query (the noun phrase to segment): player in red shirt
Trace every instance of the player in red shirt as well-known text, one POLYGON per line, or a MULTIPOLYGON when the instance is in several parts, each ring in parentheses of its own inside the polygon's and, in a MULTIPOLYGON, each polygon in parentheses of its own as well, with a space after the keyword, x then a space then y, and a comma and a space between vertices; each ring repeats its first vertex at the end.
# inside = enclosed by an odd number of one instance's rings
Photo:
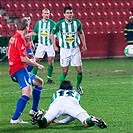
POLYGON ((26 46, 25 48, 26 42, 24 38, 24 37, 27 31, 28 22, 27 19, 22 18, 24 19, 18 19, 17 26, 18 30, 17 30, 16 34, 11 37, 8 44, 8 51, 7 51, 9 66, 9 72, 12 79, 14 81, 19 83, 21 92, 22 92, 22 96, 19 99, 16 106, 16 110, 11 120, 10 119, 10 123, 14 124, 19 123, 28 123, 20 119, 19 118, 31 96, 31 91, 33 98, 32 112, 37 112, 40 98, 41 90, 42 92, 43 81, 41 78, 33 74, 29 73, 28 73, 26 64, 27 65, 35 66, 39 68, 39 70, 43 71, 44 68, 45 67, 28 58, 26 52, 26 46), (33 90, 33 93, 32 90, 32 85, 36 86, 35 87, 33 90))

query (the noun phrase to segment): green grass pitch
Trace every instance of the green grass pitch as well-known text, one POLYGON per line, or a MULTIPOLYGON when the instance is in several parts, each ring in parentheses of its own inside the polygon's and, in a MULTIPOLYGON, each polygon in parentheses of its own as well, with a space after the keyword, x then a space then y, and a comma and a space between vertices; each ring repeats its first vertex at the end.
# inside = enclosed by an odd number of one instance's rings
MULTIPOLYGON (((90 60, 83 60, 83 69, 84 75, 82 83, 82 87, 85 93, 81 97, 81 104, 84 109, 86 109, 89 114, 102 118, 107 124, 107 129, 101 129, 96 126, 90 128, 82 126, 82 125, 77 119, 71 123, 63 125, 56 124, 52 123, 47 129, 39 129, 37 125, 31 125, 31 119, 28 113, 31 108, 32 98, 31 98, 26 107, 21 117, 24 120, 30 122, 27 124, 20 124, 12 125, 9 123, 12 116, 15 110, 16 103, 18 99, 21 95, 18 84, 11 81, 8 72, 8 66, 6 62, 0 63, 0 133, 67 133, 98 133, 132 133, 133 131, 132 127, 133 125, 132 121, 133 117, 132 118, 133 110, 132 112, 133 106, 133 96, 132 75, 133 73, 132 68, 133 68, 132 64, 133 60, 125 58, 126 59, 112 59, 90 60)), ((57 60, 54 65, 54 70, 53 79, 56 83, 52 85, 46 85, 47 71, 47 62, 45 61, 40 63, 45 66, 45 70, 42 72, 38 72, 38 75, 43 78, 45 83, 43 89, 39 106, 39 109, 44 108, 42 109, 47 110, 50 102, 52 93, 58 89, 59 85, 59 76, 61 72, 61 68, 57 60)), ((67 79, 71 81, 75 90, 76 80, 76 73, 75 68, 70 66, 68 75, 67 79)))

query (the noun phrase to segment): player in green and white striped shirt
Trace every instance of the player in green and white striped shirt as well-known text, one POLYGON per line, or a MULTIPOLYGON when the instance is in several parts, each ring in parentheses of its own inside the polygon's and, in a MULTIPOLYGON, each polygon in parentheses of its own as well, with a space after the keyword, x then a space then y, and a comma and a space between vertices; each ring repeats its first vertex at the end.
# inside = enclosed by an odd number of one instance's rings
MULTIPOLYGON (((54 93, 53 92, 51 103, 57 98, 61 96, 68 97, 72 97, 76 99, 76 101, 77 99, 79 103, 80 101, 80 94, 76 92, 77 91, 70 89, 72 88, 67 88, 67 90, 61 89, 57 91, 54 93)), ((68 85, 69 85, 69 84, 68 83, 68 85)))
POLYGON ((82 73, 82 66, 81 53, 79 48, 80 42, 80 38, 82 42, 82 52, 84 53, 87 49, 86 44, 85 37, 84 33, 82 29, 82 25, 80 21, 80 20, 72 18, 73 16, 73 9, 69 6, 64 8, 64 16, 65 18, 58 21, 52 31, 51 39, 54 47, 55 51, 58 51, 58 47, 56 46, 55 41, 54 35, 57 34, 58 34, 58 37, 60 49, 60 64, 62 68, 62 72, 60 76, 60 83, 65 80, 68 72, 68 67, 70 62, 71 64, 71 66, 75 66, 77 73, 77 82, 76 86, 79 93, 80 94, 84 93, 83 92, 81 86, 80 86, 82 79, 83 74, 82 73))
MULTIPOLYGON (((48 59, 48 76, 47 76, 48 78, 47 83, 50 84, 54 83, 52 79, 51 81, 51 77, 53 72, 53 66, 55 54, 55 52, 53 48, 52 42, 50 38, 50 35, 52 30, 55 25, 55 22, 53 20, 49 19, 50 14, 50 10, 46 8, 45 7, 42 11, 42 16, 43 18, 38 21, 37 22, 34 28, 33 32, 37 34, 38 38, 38 46, 36 50, 35 56, 36 62, 40 62, 40 60, 44 57, 45 53, 47 53, 48 59)), ((38 67, 34 67, 33 69, 33 73, 36 74, 37 74, 38 69, 36 68, 38 67)), ((35 37, 36 36, 33 36, 33 41, 35 37)))
POLYGON ((59 123, 67 123, 72 121, 76 119, 77 119, 85 126, 94 126, 95 124, 101 128, 106 128, 106 123, 101 119, 89 115, 86 110, 83 109, 79 103, 80 98, 80 94, 74 90, 73 91, 73 87, 71 83, 71 82, 66 80, 62 82, 58 90, 53 94, 52 98, 51 103, 48 110, 47 110, 45 115, 43 116, 44 111, 43 110, 39 110, 36 115, 35 114, 32 120, 32 124, 36 124, 36 122, 37 122, 40 128, 46 128, 50 123, 54 121, 54 122, 59 123), (63 115, 67 115, 68 117, 62 120, 59 121, 56 119, 63 115))

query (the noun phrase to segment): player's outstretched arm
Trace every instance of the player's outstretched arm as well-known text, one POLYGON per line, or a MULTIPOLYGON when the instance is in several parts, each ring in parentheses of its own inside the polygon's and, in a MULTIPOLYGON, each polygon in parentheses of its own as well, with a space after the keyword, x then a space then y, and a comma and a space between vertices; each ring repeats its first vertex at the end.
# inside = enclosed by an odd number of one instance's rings
POLYGON ((57 123, 63 124, 68 123, 73 121, 77 118, 71 117, 73 116, 68 116, 67 118, 60 120, 56 119, 52 122, 57 123))
POLYGON ((25 37, 29 37, 37 35, 36 34, 36 33, 32 31, 32 32, 29 33, 25 35, 25 37))
POLYGON ((44 69, 44 66, 38 63, 31 59, 30 59, 26 56, 22 56, 20 57, 22 62, 28 65, 39 67, 37 68, 41 71, 45 70, 44 69))

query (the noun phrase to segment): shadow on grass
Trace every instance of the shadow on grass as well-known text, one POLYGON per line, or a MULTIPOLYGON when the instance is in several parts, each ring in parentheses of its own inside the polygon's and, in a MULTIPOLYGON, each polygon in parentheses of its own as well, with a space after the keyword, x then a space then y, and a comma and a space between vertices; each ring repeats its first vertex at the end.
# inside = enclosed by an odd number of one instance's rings
POLYGON ((34 125, 34 126, 28 124, 26 125, 27 124, 19 125, 21 124, 17 124, 15 125, 11 125, 7 127, 9 128, 6 128, 6 127, 1 130, 1 133, 31 133, 35 132, 39 133, 43 131, 43 130, 47 131, 46 130, 50 132, 54 132, 54 131, 58 132, 56 131, 61 131, 61 130, 65 132, 68 131, 68 132, 73 131, 73 132, 77 131, 88 130, 92 130, 92 127, 85 127, 81 125, 81 126, 66 124, 65 125, 63 124, 60 125, 56 124, 51 125, 53 124, 51 124, 48 128, 42 129, 39 128, 38 125, 34 125))

